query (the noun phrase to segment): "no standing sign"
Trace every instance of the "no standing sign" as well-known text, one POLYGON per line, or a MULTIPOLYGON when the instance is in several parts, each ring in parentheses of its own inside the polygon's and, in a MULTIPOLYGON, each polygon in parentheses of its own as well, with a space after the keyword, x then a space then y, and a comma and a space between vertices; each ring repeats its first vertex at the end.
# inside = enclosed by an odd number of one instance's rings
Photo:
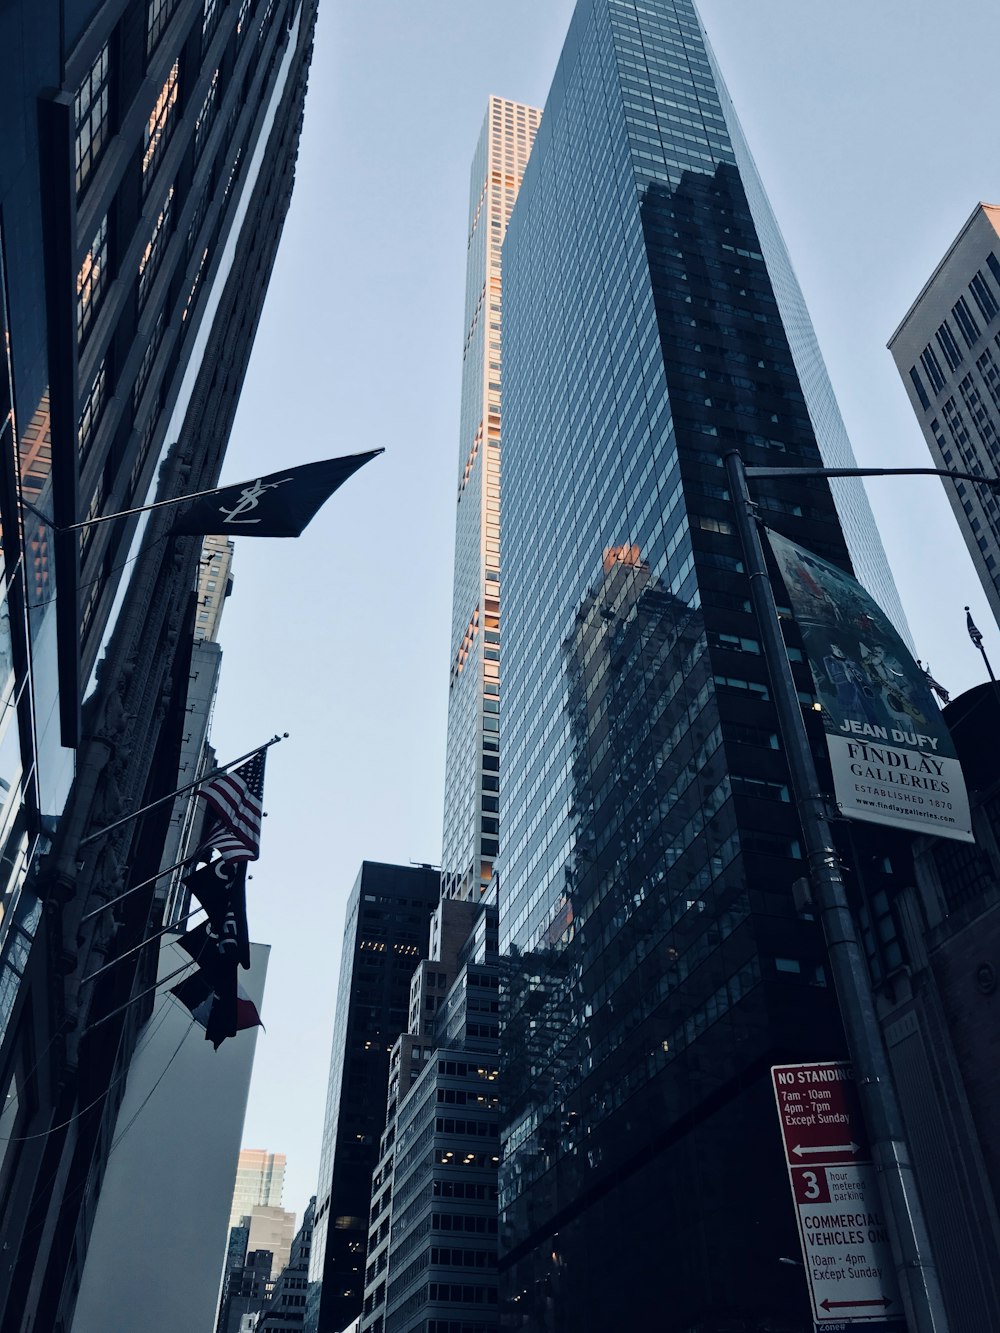
POLYGON ((841 1062, 772 1066, 772 1077, 814 1319, 820 1329, 878 1322, 884 1327, 897 1327, 894 1317, 903 1317, 884 1215, 850 1064, 841 1062))

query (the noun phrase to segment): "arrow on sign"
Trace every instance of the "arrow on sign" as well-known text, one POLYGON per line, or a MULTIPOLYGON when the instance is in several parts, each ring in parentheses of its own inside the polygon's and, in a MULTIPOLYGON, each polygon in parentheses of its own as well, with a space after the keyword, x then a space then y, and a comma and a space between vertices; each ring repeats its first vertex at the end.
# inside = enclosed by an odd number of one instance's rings
POLYGON ((846 1145, 830 1145, 815 1147, 797 1145, 790 1150, 798 1156, 817 1154, 850 1153, 855 1154, 861 1151, 861 1146, 853 1142, 846 1145))
POLYGON ((879 1298, 881 1299, 858 1301, 833 1301, 826 1299, 820 1303, 821 1308, 828 1312, 836 1308, 857 1308, 878 1306, 885 1309, 893 1302, 888 1298, 879 1298))

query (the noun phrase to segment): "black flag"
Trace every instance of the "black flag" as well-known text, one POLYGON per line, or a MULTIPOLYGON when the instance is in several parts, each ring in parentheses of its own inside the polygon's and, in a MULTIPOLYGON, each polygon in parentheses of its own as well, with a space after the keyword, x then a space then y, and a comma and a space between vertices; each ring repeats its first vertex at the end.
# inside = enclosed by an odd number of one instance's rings
POLYGON ((216 534, 267 537, 298 537, 322 505, 339 486, 366 463, 384 451, 378 450, 292 467, 257 479, 217 489, 197 500, 172 526, 170 535, 201 535, 216 534))
POLYGON ((219 942, 222 949, 231 949, 242 968, 250 968, 249 939, 245 893, 246 863, 230 864, 223 860, 215 860, 186 876, 184 882, 206 911, 213 936, 219 942))
POLYGON ((977 627, 972 619, 969 607, 966 608, 967 629, 971 640, 977 648, 982 649, 983 636, 981 631, 977 627))
MULTIPOLYGON (((206 1012, 206 1036, 217 1049, 222 1040, 235 1035, 238 1030, 238 992, 236 948, 212 931, 211 923, 205 922, 185 934, 177 942, 199 966, 199 972, 195 975, 203 979, 205 986, 212 994, 211 1002, 206 1012)), ((185 996, 178 996, 187 1003, 185 996)))

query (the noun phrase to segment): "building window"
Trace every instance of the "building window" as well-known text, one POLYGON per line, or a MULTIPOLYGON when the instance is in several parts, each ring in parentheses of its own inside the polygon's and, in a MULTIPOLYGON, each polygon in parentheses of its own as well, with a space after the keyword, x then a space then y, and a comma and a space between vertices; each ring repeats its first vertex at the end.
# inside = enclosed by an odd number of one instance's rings
POLYGON ((939 393, 944 387, 945 379, 935 353, 929 345, 920 356, 921 364, 935 393, 939 393))
POLYGON ((101 363, 79 418, 78 433, 78 450, 81 461, 86 457, 102 414, 106 399, 107 383, 107 357, 101 363))
POLYGON ((202 32, 202 39, 203 49, 211 39, 219 20, 222 10, 218 0, 204 0, 203 7, 202 32))
POLYGON ((107 43, 99 53, 76 95, 74 103, 75 121, 75 169, 77 194, 81 194, 110 137, 110 63, 107 43))
POLYGON ((195 161, 199 160, 209 133, 214 122, 218 104, 218 88, 219 72, 217 68, 213 73, 209 88, 196 119, 195 130, 195 161))
POLYGON ((147 7, 147 25, 146 48, 147 56, 153 51, 177 6, 178 0, 148 0, 147 7))
POLYGON ((165 322, 164 312, 161 310, 149 337, 133 390, 133 414, 137 415, 142 396, 149 381, 153 365, 162 340, 165 322))
POLYGON ((194 279, 181 317, 183 323, 188 318, 196 297, 199 288, 209 251, 207 247, 203 251, 196 275, 194 279))
POLYGON ((238 37, 242 36, 246 29, 248 17, 252 8, 253 0, 241 0, 238 18, 236 28, 236 32, 238 37))
POLYGON ((1000 263, 994 253, 990 252, 987 256, 987 264, 998 286, 1000 286, 1000 263))
POLYGON ((100 224, 78 274, 77 283, 77 325, 78 341, 82 344, 92 326, 107 290, 108 246, 108 219, 106 214, 100 224))
POLYGON ((179 61, 175 61, 150 113, 144 132, 144 150, 142 162, 144 189, 151 178, 175 125, 178 94, 179 61))
POLYGON ((955 371, 962 361, 962 354, 946 320, 939 328, 936 335, 937 341, 950 368, 955 371))
POLYGON ((991 287, 980 270, 970 281, 970 291, 985 321, 989 322, 996 316, 1000 308, 991 287))
POLYGON ((966 342, 967 346, 971 349, 981 334, 963 296, 952 308, 952 312, 966 342))
POLYGON ((172 204, 174 190, 172 185, 168 191, 149 240, 140 259, 138 273, 138 297, 140 311, 148 297, 153 281, 161 263, 169 239, 172 204))
POLYGON ((922 407, 927 411, 930 406, 930 401, 927 393, 916 367, 911 367, 909 374, 910 378, 922 407))

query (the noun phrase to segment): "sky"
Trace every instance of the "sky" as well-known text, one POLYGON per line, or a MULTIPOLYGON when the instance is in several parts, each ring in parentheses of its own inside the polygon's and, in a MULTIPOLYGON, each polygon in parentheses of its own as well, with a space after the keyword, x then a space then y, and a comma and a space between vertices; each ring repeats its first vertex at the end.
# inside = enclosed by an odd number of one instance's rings
MULTIPOLYGON (((273 945, 243 1143, 288 1154, 284 1205, 300 1215, 316 1186, 345 902, 363 860, 437 863, 440 858, 469 170, 489 94, 543 106, 574 0, 323 0, 295 190, 222 476, 227 483, 300 462, 376 448, 387 451, 350 480, 297 541, 237 541, 233 592, 222 621, 223 671, 212 736, 223 761, 282 731, 291 735, 269 752, 262 854, 248 889, 251 936, 273 945)), ((1000 202, 995 96, 1000 7, 988 0, 945 6, 930 0, 702 0, 700 8, 796 268, 859 463, 875 466, 927 466, 929 457, 885 343, 978 201, 1000 202)), ((1000 637, 938 481, 894 478, 870 483, 872 504, 920 655, 953 693, 980 682, 983 664, 964 631, 967 602, 999 664, 1000 637)))

